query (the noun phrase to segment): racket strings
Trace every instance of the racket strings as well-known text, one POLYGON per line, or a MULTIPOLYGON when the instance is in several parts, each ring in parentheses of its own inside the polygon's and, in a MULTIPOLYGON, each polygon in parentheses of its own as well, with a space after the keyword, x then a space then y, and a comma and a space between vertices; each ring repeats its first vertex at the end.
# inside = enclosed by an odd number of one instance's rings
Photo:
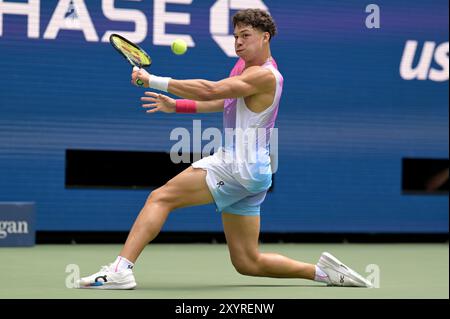
POLYGON ((143 51, 129 43, 117 37, 113 37, 112 40, 116 48, 125 56, 129 59, 131 63, 135 65, 140 67, 144 66, 148 66, 152 63, 149 57, 143 51))

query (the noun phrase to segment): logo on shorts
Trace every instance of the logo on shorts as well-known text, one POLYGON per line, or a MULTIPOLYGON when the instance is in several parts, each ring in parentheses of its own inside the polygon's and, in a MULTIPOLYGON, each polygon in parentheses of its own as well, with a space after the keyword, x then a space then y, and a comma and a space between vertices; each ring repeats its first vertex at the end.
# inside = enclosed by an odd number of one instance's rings
POLYGON ((217 187, 220 188, 222 186, 224 186, 224 182, 223 181, 219 181, 217 184, 217 187))

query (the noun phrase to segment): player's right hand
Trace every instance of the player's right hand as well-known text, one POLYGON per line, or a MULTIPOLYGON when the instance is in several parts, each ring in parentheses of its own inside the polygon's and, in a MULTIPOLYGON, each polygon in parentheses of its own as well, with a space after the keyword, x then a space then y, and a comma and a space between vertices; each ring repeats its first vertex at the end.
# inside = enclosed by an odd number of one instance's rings
POLYGON ((146 91, 144 97, 140 97, 142 102, 152 102, 150 103, 142 104, 142 107, 148 108, 147 113, 154 113, 160 111, 166 113, 174 113, 176 110, 176 100, 169 97, 165 95, 156 93, 150 91, 146 91))
POLYGON ((133 67, 133 70, 131 74, 131 83, 136 86, 140 86, 135 82, 139 79, 144 83, 141 87, 149 88, 149 82, 150 74, 145 70, 141 68, 140 70, 138 67, 133 67))

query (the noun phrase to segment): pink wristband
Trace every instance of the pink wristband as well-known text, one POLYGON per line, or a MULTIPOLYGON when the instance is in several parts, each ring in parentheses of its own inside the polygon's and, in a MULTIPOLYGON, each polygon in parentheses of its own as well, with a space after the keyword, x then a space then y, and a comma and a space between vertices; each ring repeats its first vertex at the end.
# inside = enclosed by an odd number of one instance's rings
POLYGON ((176 102, 176 113, 196 113, 197 111, 196 105, 196 101, 192 100, 184 99, 177 99, 176 102))

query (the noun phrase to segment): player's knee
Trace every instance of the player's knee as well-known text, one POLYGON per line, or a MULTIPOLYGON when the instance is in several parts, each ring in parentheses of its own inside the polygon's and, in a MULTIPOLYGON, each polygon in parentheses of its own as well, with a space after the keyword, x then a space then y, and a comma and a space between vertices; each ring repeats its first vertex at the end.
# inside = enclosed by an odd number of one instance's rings
POLYGON ((173 196, 171 195, 169 190, 164 186, 158 188, 151 192, 147 199, 147 203, 145 204, 155 204, 167 207, 167 208, 171 209, 175 208, 174 205, 173 196))
POLYGON ((232 257, 231 260, 234 267, 236 271, 240 274, 250 276, 256 276, 258 273, 258 265, 256 260, 257 259, 246 256, 241 256, 237 257, 232 257))
POLYGON ((159 188, 158 188, 154 190, 148 195, 146 203, 147 204, 151 203, 156 200, 156 198, 160 195, 158 194, 159 192, 159 188))

